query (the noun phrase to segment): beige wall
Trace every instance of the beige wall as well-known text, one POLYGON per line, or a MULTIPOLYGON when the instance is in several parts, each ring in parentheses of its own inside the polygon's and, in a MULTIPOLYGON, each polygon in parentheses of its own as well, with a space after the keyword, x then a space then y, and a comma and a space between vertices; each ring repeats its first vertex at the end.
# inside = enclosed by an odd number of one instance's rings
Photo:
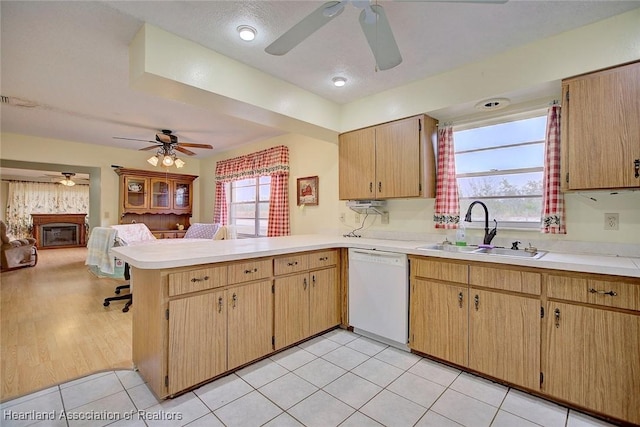
POLYGON ((215 189, 215 166, 217 161, 232 158, 275 146, 284 145, 289 148, 290 164, 289 194, 290 206, 290 217, 292 234, 303 234, 335 231, 338 224, 338 169, 337 164, 338 154, 337 145, 308 137, 292 134, 288 134, 255 144, 250 145, 203 160, 201 164, 201 178, 204 183, 200 217, 211 220, 213 216, 213 212, 215 189), (298 177, 319 176, 319 206, 306 206, 302 208, 297 206, 296 190, 298 177))

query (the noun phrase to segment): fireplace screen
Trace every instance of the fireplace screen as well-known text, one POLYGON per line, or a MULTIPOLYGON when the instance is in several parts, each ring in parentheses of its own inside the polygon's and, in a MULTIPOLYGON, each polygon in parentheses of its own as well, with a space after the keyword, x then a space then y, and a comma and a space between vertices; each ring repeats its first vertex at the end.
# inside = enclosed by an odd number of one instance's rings
POLYGON ((42 225, 42 247, 61 246, 78 245, 79 241, 78 224, 48 224, 46 225, 42 225))

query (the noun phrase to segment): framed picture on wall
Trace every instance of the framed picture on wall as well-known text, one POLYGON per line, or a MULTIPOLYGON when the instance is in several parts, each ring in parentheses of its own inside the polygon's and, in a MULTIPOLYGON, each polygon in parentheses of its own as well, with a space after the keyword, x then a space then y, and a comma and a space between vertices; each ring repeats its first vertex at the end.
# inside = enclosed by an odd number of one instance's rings
POLYGON ((318 184, 319 180, 317 175, 311 177, 297 178, 297 205, 319 205, 318 184))

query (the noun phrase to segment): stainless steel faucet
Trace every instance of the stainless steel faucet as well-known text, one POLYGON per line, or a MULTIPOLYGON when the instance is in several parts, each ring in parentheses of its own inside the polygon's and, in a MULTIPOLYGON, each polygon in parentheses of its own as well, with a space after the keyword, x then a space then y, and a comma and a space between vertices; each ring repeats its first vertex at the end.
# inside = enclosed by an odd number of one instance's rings
POLYGON ((497 233, 497 222, 494 218, 495 227, 489 232, 489 217, 488 210, 486 206, 483 202, 479 201, 473 201, 470 205, 466 213, 465 218, 465 222, 472 222, 471 215, 472 209, 476 204, 480 204, 484 208, 485 216, 485 233, 483 243, 488 245, 490 243, 497 233))

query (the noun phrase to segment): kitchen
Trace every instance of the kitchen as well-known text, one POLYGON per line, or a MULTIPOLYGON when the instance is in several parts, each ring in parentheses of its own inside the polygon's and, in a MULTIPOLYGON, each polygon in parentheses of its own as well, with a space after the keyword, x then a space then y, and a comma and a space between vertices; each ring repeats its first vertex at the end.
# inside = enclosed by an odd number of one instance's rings
MULTIPOLYGON (((637 248, 638 236, 637 212, 638 206, 637 193, 622 193, 614 196, 607 192, 585 192, 567 196, 568 235, 561 239, 541 236, 536 232, 529 231, 524 233, 509 231, 500 234, 498 238, 504 238, 500 245, 510 245, 512 240, 518 239, 545 249, 560 248, 577 245, 580 251, 588 252, 594 250, 610 253, 621 246, 625 251, 637 248), (606 212, 618 212, 620 216, 620 231, 616 232, 602 230, 602 218, 606 212)), ((292 163, 296 164, 291 176, 308 176, 318 171, 322 204, 316 208, 308 207, 293 212, 292 228, 296 234, 323 232, 348 231, 356 225, 350 210, 342 203, 337 201, 337 146, 309 137, 288 135, 273 139, 269 144, 285 143, 292 148, 292 163), (340 212, 345 214, 345 225, 339 222, 340 212), (336 218, 329 221, 325 218, 336 218)), ((388 207, 391 222, 387 225, 377 223, 366 230, 375 237, 401 236, 408 240, 418 234, 423 242, 443 241, 446 233, 434 231, 430 219, 433 213, 433 200, 390 200, 388 207)), ((60 141, 60 148, 78 153, 78 160, 90 164, 95 161, 96 153, 104 154, 102 203, 104 211, 110 213, 113 219, 117 210, 112 196, 116 190, 115 180, 108 164, 117 163, 124 154, 133 158, 129 151, 123 152, 90 149, 67 141, 60 141)), ((3 155, 13 159, 63 163, 68 160, 59 152, 38 153, 39 144, 45 144, 49 141, 44 138, 28 138, 17 135, 3 135, 3 155)), ((606 46, 619 44, 613 31, 592 28, 597 40, 601 40, 605 47, 597 50, 604 52, 602 58, 593 58, 590 54, 589 65, 581 65, 585 69, 594 69, 625 62, 623 58, 611 52, 606 46)), ((203 183, 199 188, 202 198, 198 201, 201 219, 211 217, 212 196, 203 183)), ((520 70, 512 64, 517 63, 521 52, 505 59, 502 70, 513 70, 516 75, 520 70)), ((204 171, 212 170, 215 162, 223 156, 201 161, 200 167, 204 171)), ((561 77, 578 74, 580 66, 566 65, 567 69, 560 71, 561 77)), ((485 88, 493 94, 505 91, 507 85, 501 86, 495 80, 492 87, 485 88)), ((229 156, 258 149, 267 143, 244 148, 224 155, 229 156)), ((629 33, 634 34, 633 25, 616 22, 615 28, 627 29, 629 33)), ((469 239, 479 239, 480 231, 468 230, 469 239)), ((527 85, 538 81, 526 73, 527 85)), ((419 111, 431 111, 435 105, 430 105, 419 111)), ((385 121, 386 117, 380 120, 372 119, 375 123, 385 121)), ((367 109, 363 104, 356 107, 367 109)), ((469 96, 477 96, 477 91, 469 96)))

